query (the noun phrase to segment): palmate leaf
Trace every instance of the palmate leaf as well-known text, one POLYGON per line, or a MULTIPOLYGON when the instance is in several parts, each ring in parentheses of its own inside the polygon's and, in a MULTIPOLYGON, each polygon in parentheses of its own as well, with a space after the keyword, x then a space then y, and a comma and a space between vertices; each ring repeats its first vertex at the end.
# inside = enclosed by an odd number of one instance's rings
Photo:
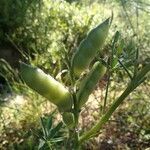
POLYGON ((48 135, 46 128, 45 127, 45 125, 44 118, 41 117, 40 119, 42 128, 43 135, 46 139, 48 135))
POLYGON ((47 121, 46 128, 48 134, 50 133, 52 126, 53 121, 52 123, 53 119, 52 117, 49 117, 47 121))
POLYGON ((41 139, 40 140, 40 144, 39 142, 38 150, 42 150, 46 143, 47 142, 41 139))
POLYGON ((63 123, 61 122, 57 124, 56 127, 52 128, 49 134, 48 139, 50 139, 56 136, 56 135, 62 127, 63 125, 63 123))
POLYGON ((47 149, 51 149, 54 145, 54 144, 58 142, 61 142, 66 138, 62 136, 62 132, 60 131, 63 125, 63 123, 61 122, 57 123, 59 124, 54 125, 53 123, 54 113, 57 111, 55 111, 51 113, 49 117, 45 116, 40 118, 41 124, 41 129, 37 130, 31 129, 33 130, 31 130, 34 135, 39 139, 39 143, 38 148, 40 150, 47 149))
POLYGON ((51 143, 55 143, 63 141, 65 137, 58 137, 60 138, 55 138, 50 141, 51 143))

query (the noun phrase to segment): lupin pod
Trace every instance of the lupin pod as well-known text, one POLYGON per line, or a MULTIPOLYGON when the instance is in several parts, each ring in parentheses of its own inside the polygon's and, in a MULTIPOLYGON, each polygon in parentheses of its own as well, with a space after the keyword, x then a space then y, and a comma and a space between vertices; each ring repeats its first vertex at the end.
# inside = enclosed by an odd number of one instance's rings
POLYGON ((75 123, 74 117, 73 113, 69 112, 64 112, 62 115, 63 121, 69 129, 73 128, 75 123))
POLYGON ((72 72, 77 76, 79 76, 84 70, 88 68, 89 65, 96 55, 99 50, 103 50, 101 49, 103 45, 108 34, 109 29, 110 25, 110 18, 109 18, 95 28, 91 30, 87 36, 80 44, 72 59, 72 72))
POLYGON ((41 69, 34 67, 31 66, 24 63, 21 63, 21 70, 20 72, 21 76, 27 85, 34 90, 49 100, 54 104, 57 105, 59 110, 63 112, 66 111, 70 111, 72 107, 72 99, 71 95, 67 89, 60 83, 57 81, 51 76, 44 73, 41 69))
POLYGON ((85 104, 88 99, 89 96, 92 92, 96 86, 96 85, 101 78, 103 77, 106 72, 107 68, 102 64, 100 62, 96 62, 93 66, 91 70, 87 76, 81 81, 81 83, 79 87, 79 91, 77 93, 77 97, 79 108, 80 108, 85 104))

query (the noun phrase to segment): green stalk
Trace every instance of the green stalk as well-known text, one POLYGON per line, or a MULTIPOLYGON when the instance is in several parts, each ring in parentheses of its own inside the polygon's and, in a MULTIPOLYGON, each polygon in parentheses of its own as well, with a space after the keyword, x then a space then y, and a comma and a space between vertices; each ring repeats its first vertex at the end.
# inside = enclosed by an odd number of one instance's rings
POLYGON ((134 89, 142 83, 145 76, 150 70, 150 64, 147 64, 137 75, 129 84, 128 86, 118 99, 115 100, 109 109, 98 122, 95 126, 93 126, 90 130, 86 132, 80 137, 79 142, 80 144, 86 140, 91 139, 89 138, 93 137, 98 134, 103 125, 109 120, 113 113, 117 108, 130 93, 133 92, 134 89))
POLYGON ((80 144, 81 143, 86 140, 98 134, 100 130, 101 129, 103 124, 104 124, 108 121, 112 114, 117 108, 121 103, 133 90, 133 88, 131 86, 130 84, 128 87, 117 100, 113 103, 109 109, 105 114, 98 122, 95 126, 92 126, 94 127, 81 136, 80 140, 80 144))
POLYGON ((74 106, 74 111, 73 109, 74 113, 75 123, 74 128, 73 139, 74 137, 73 141, 74 140, 73 146, 75 150, 78 150, 80 146, 79 145, 79 134, 77 126, 78 126, 79 116, 79 109, 77 100, 76 95, 76 89, 75 89, 73 94, 74 106))
POLYGON ((79 116, 78 105, 76 97, 76 93, 74 90, 73 96, 74 106, 73 115, 74 113, 75 122, 73 131, 72 135, 73 133, 73 148, 76 150, 80 149, 79 148, 79 135, 78 128, 77 130, 79 116))
POLYGON ((103 110, 103 115, 105 113, 106 105, 108 96, 108 92, 110 83, 110 79, 111 73, 109 71, 108 79, 106 87, 106 89, 104 101, 103 110))
POLYGON ((77 128, 78 124, 79 116, 79 108, 76 96, 76 92, 75 79, 71 66, 69 66, 70 73, 71 85, 73 87, 72 92, 73 101, 74 105, 73 112, 75 120, 75 122, 73 130, 71 130, 69 131, 70 135, 69 133, 69 138, 73 140, 73 148, 76 150, 78 150, 80 148, 79 141, 79 133, 77 128))

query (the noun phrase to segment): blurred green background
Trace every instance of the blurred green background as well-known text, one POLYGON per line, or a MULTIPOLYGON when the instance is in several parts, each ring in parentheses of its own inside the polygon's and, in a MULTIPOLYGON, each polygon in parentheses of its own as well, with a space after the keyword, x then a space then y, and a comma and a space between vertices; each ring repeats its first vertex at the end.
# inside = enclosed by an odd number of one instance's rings
MULTIPOLYGON (((148 0, 61 0, 0 0, 0 87, 0 149, 38 149, 39 139, 33 135, 30 129, 33 128, 40 130, 40 116, 46 117, 50 115, 56 108, 42 97, 28 88, 22 81, 18 72, 20 60, 31 64, 40 68, 55 77, 63 70, 67 69, 66 63, 66 59, 70 59, 72 55, 82 39, 84 39, 89 31, 98 24, 113 14, 113 20, 107 41, 104 48, 108 56, 111 52, 111 45, 115 32, 119 31, 120 35, 119 44, 123 43, 122 48, 124 52, 124 60, 128 68, 132 70, 130 66, 135 60, 133 59, 138 48, 139 52, 139 59, 136 61, 142 66, 150 61, 150 1, 148 0)), ((83 149, 99 149, 103 150, 126 149, 142 149, 150 148, 150 82, 149 77, 124 103, 113 116, 111 121, 105 126, 101 135, 93 140, 91 140, 84 145, 83 149)), ((99 83, 86 106, 81 115, 81 128, 86 129, 98 119, 103 105, 103 100, 106 82, 104 78, 104 81, 99 83)), ((112 80, 107 104, 108 107, 115 97, 120 94, 127 82, 127 74, 117 69, 111 79, 112 80)), ((53 115, 56 120, 62 120, 57 112, 53 115)), ((60 81, 67 83, 67 78, 64 74, 60 81)), ((60 147, 59 144, 54 147, 60 147)))

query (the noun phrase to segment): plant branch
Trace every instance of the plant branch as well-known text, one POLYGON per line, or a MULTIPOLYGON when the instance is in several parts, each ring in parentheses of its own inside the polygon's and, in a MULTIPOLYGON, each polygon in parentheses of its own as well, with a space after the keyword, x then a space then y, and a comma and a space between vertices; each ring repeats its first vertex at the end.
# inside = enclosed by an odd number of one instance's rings
POLYGON ((120 65, 121 65, 128 75, 130 79, 131 80, 132 80, 132 76, 126 67, 120 60, 118 57, 118 61, 120 65))
POLYGON ((73 88, 71 92, 72 92, 73 104, 74 104, 73 111, 74 116, 75 120, 74 126, 73 130, 70 130, 69 132, 70 134, 69 133, 69 138, 73 138, 73 145, 74 149, 79 149, 79 133, 77 128, 78 124, 79 116, 79 110, 78 103, 76 95, 76 90, 75 79, 74 74, 70 63, 69 68, 69 70, 71 82, 71 87, 73 88))
POLYGON ((141 84, 144 80, 145 75, 150 71, 150 64, 147 64, 134 78, 129 84, 128 86, 118 99, 115 100, 109 109, 105 114, 98 122, 95 126, 94 126, 88 131, 81 136, 79 140, 80 144, 86 140, 87 140, 93 137, 98 134, 103 125, 109 120, 113 113, 123 101, 131 92, 133 92, 134 89, 141 84))
POLYGON ((106 89, 104 101, 103 109, 103 113, 105 113, 106 105, 107 101, 108 93, 110 82, 110 76, 111 76, 109 71, 108 79, 106 87, 106 89))

